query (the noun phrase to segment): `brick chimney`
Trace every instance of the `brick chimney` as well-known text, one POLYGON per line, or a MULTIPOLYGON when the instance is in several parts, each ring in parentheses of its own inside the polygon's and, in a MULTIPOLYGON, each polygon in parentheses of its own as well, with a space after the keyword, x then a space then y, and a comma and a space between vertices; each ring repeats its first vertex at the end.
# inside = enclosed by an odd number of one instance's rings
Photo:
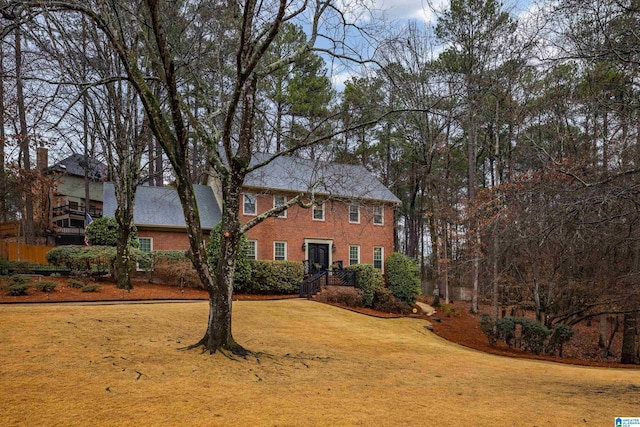
POLYGON ((43 147, 40 147, 36 149, 36 154, 37 168, 40 172, 44 172, 45 170, 48 166, 48 149, 43 147))

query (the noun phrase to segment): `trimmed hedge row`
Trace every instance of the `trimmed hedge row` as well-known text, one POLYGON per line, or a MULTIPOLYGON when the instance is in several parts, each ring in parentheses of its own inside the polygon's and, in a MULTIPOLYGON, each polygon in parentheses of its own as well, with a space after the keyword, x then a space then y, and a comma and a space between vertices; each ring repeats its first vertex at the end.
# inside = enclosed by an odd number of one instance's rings
POLYGON ((241 293, 258 294, 295 294, 299 292, 299 288, 304 276, 304 269, 302 263, 290 261, 251 261, 251 279, 242 283, 237 286, 236 291, 241 293))

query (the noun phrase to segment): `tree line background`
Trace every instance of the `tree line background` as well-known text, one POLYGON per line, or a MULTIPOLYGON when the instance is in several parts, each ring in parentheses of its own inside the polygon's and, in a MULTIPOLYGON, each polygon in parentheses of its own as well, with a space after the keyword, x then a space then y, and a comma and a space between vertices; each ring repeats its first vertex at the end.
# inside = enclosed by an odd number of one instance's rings
MULTIPOLYGON (((390 25, 373 7, 354 3, 354 10, 377 19, 357 19, 340 10, 320 33, 318 15, 304 14, 283 21, 264 53, 260 79, 244 81, 242 106, 252 105, 250 150, 360 164, 372 172, 403 201, 397 212, 397 249, 418 261, 426 292, 435 288, 448 301, 454 297, 454 286, 468 288, 474 312, 482 300, 492 304, 496 318, 519 306, 532 309, 544 324, 573 324, 589 318, 602 322, 601 345, 606 351, 612 327, 624 331, 623 360, 638 362, 640 241, 640 172, 639 35, 640 4, 633 0, 544 1, 517 15, 513 6, 490 0, 453 0, 435 13, 435 23, 413 22, 390 25), (331 76, 341 66, 350 66, 351 78, 336 86, 331 76)), ((227 107, 236 98, 236 67, 244 36, 238 15, 248 10, 223 0, 166 2, 159 10, 174 63, 157 78, 145 80, 161 111, 174 111, 176 98, 162 83, 170 71, 183 106, 182 120, 168 123, 183 139, 184 170, 177 172, 145 110, 146 106, 117 51, 93 21, 85 16, 58 13, 75 2, 53 2, 46 14, 28 14, 14 5, 27 2, 2 1, 0 81, 0 221, 24 220, 26 239, 31 240, 50 226, 37 212, 46 201, 33 160, 36 147, 48 147, 61 158, 75 151, 106 162, 119 191, 124 224, 132 219, 132 190, 139 184, 164 185, 180 176, 192 183, 206 183, 211 169, 211 140, 243 143, 243 120, 232 125, 227 107)), ((149 48, 157 33, 135 25, 141 3, 126 0, 116 14, 108 12, 141 74, 153 76, 164 55, 149 48)), ((276 11, 265 6, 255 19, 276 11)), ((109 7, 96 2, 99 13, 109 7)))

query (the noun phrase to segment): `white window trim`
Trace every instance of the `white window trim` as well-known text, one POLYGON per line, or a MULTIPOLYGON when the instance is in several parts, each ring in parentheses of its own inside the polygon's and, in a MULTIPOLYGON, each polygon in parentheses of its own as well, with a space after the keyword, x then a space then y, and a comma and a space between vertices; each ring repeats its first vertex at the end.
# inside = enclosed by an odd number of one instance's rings
POLYGON ((288 260, 288 246, 286 241, 274 241, 273 244, 273 259, 276 260, 276 244, 278 243, 282 243, 284 246, 284 261, 288 260))
POLYGON ((250 244, 253 243, 254 247, 254 253, 255 257, 254 258, 250 258, 248 259, 254 260, 258 260, 258 241, 256 240, 248 240, 250 244))
POLYGON ((321 201, 319 205, 314 205, 314 206, 311 210, 312 220, 317 221, 325 221, 326 215, 326 210, 325 201, 321 201), (315 213, 316 209, 321 207, 322 214, 322 218, 317 218, 315 217, 315 213))
POLYGON ((382 246, 374 246, 373 249, 373 264, 375 268, 375 264, 376 260, 375 257, 376 249, 380 248, 381 257, 380 262, 381 262, 380 266, 381 265, 380 269, 383 273, 384 271, 384 249, 386 249, 382 246))
POLYGON ((243 208, 243 214, 249 216, 256 216, 257 214, 257 198, 256 194, 252 193, 244 193, 242 202, 243 208), (254 199, 254 212, 247 212, 246 209, 246 198, 249 197, 253 197, 254 199))
POLYGON ((375 206, 373 209, 373 224, 379 226, 383 226, 385 221, 384 222, 385 218, 384 211, 385 211, 384 206, 375 206), (375 209, 378 208, 379 208, 381 213, 380 212, 381 221, 380 223, 376 222, 376 216, 375 209))
POLYGON ((350 204, 349 207, 349 213, 348 211, 349 219, 349 223, 355 224, 359 224, 360 222, 360 206, 355 204, 350 204), (351 208, 354 207, 357 209, 357 219, 356 221, 352 221, 351 216, 351 208))
POLYGON ((360 264, 361 262, 361 250, 360 245, 350 245, 349 248, 349 265, 353 265, 355 264, 351 264, 351 250, 352 248, 356 248, 357 250, 357 260, 356 264, 360 264))
MULTIPOLYGON (((287 196, 274 195, 273 198, 273 206, 274 208, 278 207, 276 204, 276 197, 282 197, 283 199, 283 204, 286 204, 287 202, 287 196)), ((284 210, 283 212, 276 216, 276 218, 286 218, 287 216, 287 210, 284 210)))
MULTIPOLYGON (((138 237, 138 240, 143 239, 149 240, 150 244, 149 246, 150 248, 150 252, 148 253, 152 253, 153 251, 153 237, 138 237)), ((141 269, 138 263, 136 263, 136 264, 136 270, 139 271, 145 271, 142 267, 141 269)), ((150 263, 152 270, 153 268, 153 260, 151 260, 150 263)))

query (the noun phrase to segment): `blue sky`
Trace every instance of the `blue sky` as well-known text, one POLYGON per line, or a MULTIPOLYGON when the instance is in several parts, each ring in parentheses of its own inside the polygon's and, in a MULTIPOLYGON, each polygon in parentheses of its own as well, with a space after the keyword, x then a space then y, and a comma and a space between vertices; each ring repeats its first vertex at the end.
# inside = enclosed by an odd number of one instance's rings
MULTIPOLYGON (((385 29, 400 28, 410 21, 415 21, 435 25, 436 15, 433 10, 444 10, 448 8, 449 0, 368 0, 371 11, 376 19, 382 19, 388 24, 385 29)), ((329 63, 328 68, 332 70, 331 77, 335 87, 339 91, 343 89, 345 81, 355 74, 358 70, 346 68, 339 64, 334 64, 333 68, 329 63)), ((526 14, 534 7, 534 0, 503 0, 504 7, 508 10, 517 18, 526 14)), ((339 0, 344 10, 349 11, 351 19, 364 23, 371 20, 371 14, 354 6, 353 0, 339 0)))

